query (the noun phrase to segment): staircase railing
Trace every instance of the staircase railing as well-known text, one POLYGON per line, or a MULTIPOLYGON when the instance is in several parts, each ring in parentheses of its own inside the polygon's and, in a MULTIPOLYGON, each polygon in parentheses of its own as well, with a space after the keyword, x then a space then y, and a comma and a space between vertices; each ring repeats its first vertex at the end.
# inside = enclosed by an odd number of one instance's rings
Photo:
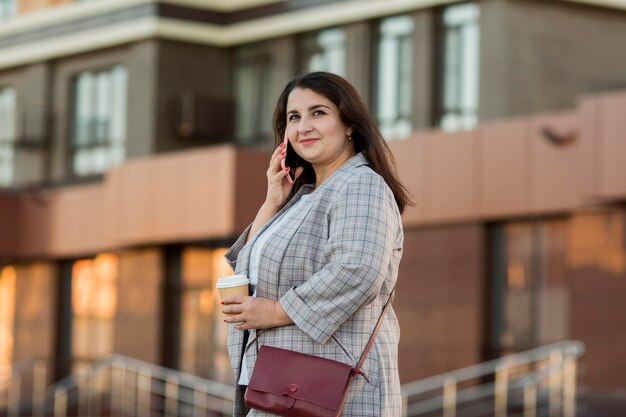
POLYGON ((584 353, 584 344, 576 341, 563 341, 439 375, 403 385, 404 406, 405 416, 427 416, 460 417, 485 416, 502 417, 516 415, 527 417, 576 417, 576 387, 577 359, 584 353))
MULTIPOLYGON (((26 360, 13 364, 11 380, 0 382, 0 417, 59 417, 78 416, 82 417, 113 416, 119 417, 232 416, 233 386, 224 384, 119 355, 111 355, 51 385, 52 370, 45 361, 26 360)), ((576 417, 577 361, 584 351, 584 344, 576 341, 564 341, 524 352, 515 354, 403 385, 404 415, 408 417, 418 416, 463 417, 486 416, 501 417, 517 415, 525 417, 576 417)))
POLYGON ((28 358, 17 362, 12 366, 8 379, 0 380, 0 416, 15 417, 24 415, 24 409, 28 409, 29 415, 36 417, 43 417, 45 413, 46 391, 49 374, 50 369, 47 362, 39 359, 28 358))
POLYGON ((54 399, 54 417, 63 417, 74 414, 83 417, 98 416, 102 415, 147 417, 156 416, 225 416, 232 415, 232 404, 233 390, 232 386, 119 355, 112 355, 73 375, 54 384, 51 388, 54 399))
POLYGON ((89 417, 104 416, 127 417, 171 417, 198 416, 215 417, 232 415, 232 400, 234 391, 232 385, 224 384, 120 355, 110 355, 75 373, 49 386, 45 382, 50 379, 45 361, 27 360, 14 365, 11 380, 0 384, 0 417, 20 417, 24 416, 45 417, 65 417, 72 416, 89 417))

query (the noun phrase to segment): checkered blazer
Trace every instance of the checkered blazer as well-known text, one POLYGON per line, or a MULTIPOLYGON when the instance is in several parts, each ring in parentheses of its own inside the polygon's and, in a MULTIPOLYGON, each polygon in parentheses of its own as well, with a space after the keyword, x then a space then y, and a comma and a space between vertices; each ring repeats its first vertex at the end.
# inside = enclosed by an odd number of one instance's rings
MULTIPOLYGON (((312 186, 305 186, 245 245, 249 226, 225 255, 237 274, 247 274, 251 249, 257 238, 283 211, 288 210, 305 194, 311 194, 300 211, 262 248, 257 296, 279 301, 295 324, 261 331, 252 331, 245 346, 243 332, 229 325, 228 348, 235 376, 239 378, 243 353, 245 348, 248 370, 253 370, 259 345, 268 345, 320 356, 356 366, 390 293, 395 285, 403 244, 403 235, 401 219, 393 194, 380 175, 371 170, 365 157, 359 153, 337 170, 315 191, 312 186)), ((397 360, 397 350, 400 333, 399 325, 394 310, 389 308, 374 344, 362 367, 370 382, 357 375, 351 386, 343 416, 399 416, 401 412, 401 396, 397 360)), ((243 402, 244 387, 237 386, 235 396, 235 416, 270 416, 257 410, 247 410, 243 402)))

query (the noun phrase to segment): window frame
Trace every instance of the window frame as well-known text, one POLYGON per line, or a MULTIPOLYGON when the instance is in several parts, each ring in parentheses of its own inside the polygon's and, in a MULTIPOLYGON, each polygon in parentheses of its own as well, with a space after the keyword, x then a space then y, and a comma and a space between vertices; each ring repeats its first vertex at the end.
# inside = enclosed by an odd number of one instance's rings
POLYGON ((298 49, 298 67, 301 73, 305 72, 322 71, 330 72, 345 77, 347 74, 347 32, 345 26, 333 26, 300 34, 297 39, 298 49), (322 48, 319 42, 319 37, 326 33, 335 32, 340 33, 343 38, 341 41, 341 48, 332 48, 328 49, 322 48), (329 65, 329 51, 341 50, 343 55, 341 65, 343 67, 339 72, 329 65), (317 54, 321 54, 325 65, 320 68, 311 67, 310 60, 317 54))
MULTIPOLYGON (((2 96, 5 94, 12 93, 12 108, 10 112, 8 112, 7 121, 10 117, 12 112, 13 123, 12 130, 12 136, 2 137, 2 125, 7 126, 3 123, 0 123, 0 153, 2 153, 4 148, 6 147, 6 159, 9 163, 8 168, 5 163, 0 164, 0 187, 10 187, 15 184, 15 168, 16 146, 19 135, 18 129, 19 129, 18 117, 19 113, 18 96, 18 91, 14 86, 8 85, 0 86, 0 104, 3 100, 2 96), (3 168, 7 168, 5 174, 3 168), (4 179, 6 173, 6 181, 4 179)), ((0 107, 0 122, 5 118, 2 115, 2 107, 0 107)), ((0 161, 4 160, 3 157, 0 161)))
MULTIPOLYGON (((68 116, 67 171, 72 178, 84 178, 100 176, 109 169, 124 162, 126 158, 126 144, 128 133, 129 72, 127 65, 120 63, 79 71, 70 79, 70 103, 68 116), (89 133, 89 140, 84 143, 78 143, 77 139, 79 88, 80 77, 84 75, 92 75, 90 88, 97 90, 99 81, 98 77, 108 74, 109 90, 107 94, 110 99, 106 110, 110 112, 107 116, 106 122, 110 125, 115 116, 120 117, 117 121, 121 126, 122 132, 119 139, 114 139, 111 133, 112 128, 107 127, 107 138, 103 139, 93 138, 98 135, 93 132, 89 133), (101 168, 87 170, 83 173, 78 171, 76 165, 77 154, 81 151, 88 151, 100 148, 106 156, 101 168), (115 72, 119 68, 122 78, 116 82, 123 81, 120 87, 111 95, 111 91, 115 85, 115 72), (118 104, 122 104, 120 111, 116 109, 115 99, 120 100, 118 104), (117 158, 111 155, 115 152, 119 153, 117 158)), ((89 131, 96 131, 91 124, 97 112, 95 103, 100 99, 98 93, 89 95, 89 100, 94 108, 91 110, 89 131)))
POLYGON ((7 20, 16 15, 18 10, 18 0, 0 0, 0 21, 7 20))
MULTIPOLYGON (((479 123, 480 85, 480 5, 475 2, 464 2, 450 5, 437 9, 434 38, 434 82, 436 86, 433 99, 432 125, 445 131, 452 132, 472 129, 479 123), (447 109, 446 96, 448 89, 446 82, 447 74, 446 49, 446 37, 451 28, 457 33, 470 26, 474 26, 477 31, 476 48, 477 55, 475 59, 476 65, 475 93, 476 99, 473 108, 463 108, 465 97, 462 92, 464 87, 463 78, 468 65, 460 61, 457 65, 457 102, 453 108, 447 109), (465 22, 451 26, 446 25, 444 18, 447 11, 467 6, 474 5, 477 10, 477 15, 471 23, 465 22), (442 125, 447 114, 454 114, 456 118, 455 127, 447 128, 442 125), (465 117, 473 117, 473 121, 469 123, 461 120, 465 117)), ((462 56, 465 51, 465 45, 459 47, 456 57, 462 56)))
POLYGON ((235 98, 235 130, 233 136, 235 144, 246 146, 264 146, 273 141, 274 136, 271 124, 273 112, 273 104, 275 99, 272 95, 272 72, 275 60, 271 44, 261 43, 262 44, 244 45, 234 51, 233 78, 233 94, 235 98), (239 90, 245 87, 240 84, 240 77, 244 69, 252 70, 256 67, 260 67, 262 72, 260 76, 255 76, 257 90, 252 92, 256 97, 252 98, 255 102, 249 110, 244 107, 252 101, 242 99, 243 95, 248 93, 243 93, 239 90), (267 109, 264 111, 252 111, 255 109, 267 109), (261 83, 257 80, 266 80, 261 83), (245 119, 252 116, 250 120, 245 119))
MULTIPOLYGON (((414 38, 415 32, 415 19, 411 13, 387 16, 376 21, 374 27, 374 33, 372 69, 372 95, 374 99, 372 104, 373 114, 383 137, 388 141, 403 139, 410 136, 415 126, 414 114, 414 98, 415 98, 413 74, 415 70, 415 50, 414 38), (403 78, 400 73, 400 64, 397 69, 398 74, 396 84, 397 96, 395 102, 397 109, 394 119, 389 121, 383 121, 380 116, 381 96, 380 92, 382 75, 380 66, 381 50, 381 44, 383 37, 381 28, 385 21, 395 19, 403 17, 411 20, 411 27, 410 32, 402 36, 394 37, 400 39, 400 43, 396 42, 400 49, 404 46, 401 42, 407 42, 411 53, 408 58, 409 70, 409 75, 404 77, 410 81, 409 88, 402 88, 403 82, 403 78), (398 125, 403 122, 408 124, 408 132, 389 132, 392 130, 402 130, 398 125), (403 109, 401 109, 404 100, 408 105, 408 109, 402 115, 403 109), (402 95, 397 92, 408 91, 408 96, 403 100, 402 95)), ((402 54, 398 53, 397 56, 402 58, 402 54)))

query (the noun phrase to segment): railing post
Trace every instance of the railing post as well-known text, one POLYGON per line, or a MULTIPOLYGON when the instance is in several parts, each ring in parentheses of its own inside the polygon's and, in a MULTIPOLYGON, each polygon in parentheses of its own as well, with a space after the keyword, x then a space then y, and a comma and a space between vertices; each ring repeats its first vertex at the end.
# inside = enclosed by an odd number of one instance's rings
POLYGON ((54 417, 63 417, 67 416, 67 391, 63 388, 57 388, 54 392, 54 417))
POLYGON ((563 364, 563 352, 560 350, 555 350, 550 353, 549 358, 549 416, 560 416, 561 412, 562 392, 563 392, 562 379, 563 372, 562 368, 563 364))
POLYGON ((575 354, 567 354, 564 361, 563 372, 564 385, 563 388, 563 417, 576 417, 576 405, 577 363, 575 354))
POLYGON ((457 389, 457 384, 455 378, 445 378, 443 386, 443 417, 456 417, 457 389))
POLYGON ((408 397, 406 393, 407 392, 402 392, 402 416, 404 417, 408 417, 408 397))
POLYGON ((124 384, 126 388, 124 391, 126 395, 124 397, 124 415, 135 416, 136 405, 137 399, 137 381, 138 375, 134 368, 128 369, 130 368, 126 367, 125 372, 124 384), (128 381, 130 376, 130 382, 128 381))
POLYGON ((497 365, 495 374, 494 399, 494 417, 507 417, 508 399, 508 373, 509 371, 508 364, 502 362, 501 364, 497 365))
POLYGON ((76 392, 77 404, 78 416, 87 416, 87 410, 85 399, 86 401, 84 390, 83 388, 86 382, 77 379, 75 388, 76 392))
POLYGON ((104 384, 102 382, 103 374, 102 376, 103 370, 91 377, 89 390, 90 394, 88 406, 89 406, 89 413, 90 415, 99 417, 102 412, 102 408, 101 399, 104 384))
POLYGON ((523 415, 525 417, 536 417, 537 386, 534 382, 524 386, 524 395, 523 393, 524 398, 523 400, 524 404, 523 415))
POLYGON ((9 386, 8 405, 8 417, 18 417, 20 413, 21 393, 21 386, 22 384, 20 376, 16 376, 13 381, 9 386))
POLYGON ((199 416, 206 415, 207 401, 207 392, 200 386, 194 386, 193 391, 193 416, 199 416))
POLYGON ((111 414, 124 415, 125 399, 124 393, 125 389, 125 367, 123 363, 118 364, 115 360, 112 365, 111 374, 111 414), (114 412, 117 406, 117 413, 114 412))
POLYGON ((33 417, 44 417, 45 401, 45 396, 47 369, 46 364, 38 361, 33 364, 33 389, 32 402, 31 402, 33 417))
POLYGON ((138 393, 137 400, 137 407, 136 416, 142 416, 149 417, 151 413, 151 396, 152 388, 151 390, 152 378, 150 369, 146 369, 138 372, 138 389, 141 389, 138 393))
POLYGON ((166 377, 165 394, 165 412, 166 416, 178 417, 179 388, 179 384, 178 377, 174 375, 169 375, 166 377))

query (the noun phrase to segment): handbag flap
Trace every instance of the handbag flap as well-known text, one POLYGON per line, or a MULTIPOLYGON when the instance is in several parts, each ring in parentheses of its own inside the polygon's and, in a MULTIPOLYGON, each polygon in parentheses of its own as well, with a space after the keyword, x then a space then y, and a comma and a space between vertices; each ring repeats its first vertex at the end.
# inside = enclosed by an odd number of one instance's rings
POLYGON ((330 410, 336 410, 339 406, 350 375, 353 368, 347 364, 328 359, 264 345, 259 348, 258 355, 251 379, 248 387, 253 390, 290 397, 318 405, 330 410))

